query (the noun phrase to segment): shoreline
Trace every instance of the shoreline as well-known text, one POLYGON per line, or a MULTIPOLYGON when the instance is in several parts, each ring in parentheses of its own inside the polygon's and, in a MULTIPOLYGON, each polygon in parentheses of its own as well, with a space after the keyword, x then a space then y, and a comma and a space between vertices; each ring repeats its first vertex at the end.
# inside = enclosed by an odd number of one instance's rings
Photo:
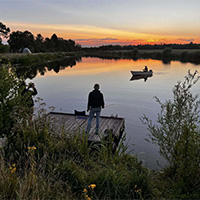
POLYGON ((164 64, 168 64, 172 61, 179 61, 183 63, 187 63, 187 62, 195 64, 200 64, 200 49, 176 49, 167 48, 163 49, 158 49, 140 50, 136 49, 128 50, 93 50, 89 49, 81 51, 73 52, 58 52, 36 53, 27 54, 17 53, 0 53, 0 63, 5 64, 12 63, 10 64, 31 65, 48 61, 49 62, 57 60, 61 60, 67 58, 72 58, 91 57, 95 57, 103 59, 131 59, 135 60, 142 59, 147 59, 162 60, 164 64))

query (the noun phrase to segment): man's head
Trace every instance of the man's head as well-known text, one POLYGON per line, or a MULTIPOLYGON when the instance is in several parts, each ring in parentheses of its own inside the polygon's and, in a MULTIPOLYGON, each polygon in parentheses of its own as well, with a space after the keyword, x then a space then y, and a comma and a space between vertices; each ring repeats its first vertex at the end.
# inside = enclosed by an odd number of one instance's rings
POLYGON ((94 86, 95 91, 96 90, 99 90, 100 87, 99 84, 96 83, 94 86))

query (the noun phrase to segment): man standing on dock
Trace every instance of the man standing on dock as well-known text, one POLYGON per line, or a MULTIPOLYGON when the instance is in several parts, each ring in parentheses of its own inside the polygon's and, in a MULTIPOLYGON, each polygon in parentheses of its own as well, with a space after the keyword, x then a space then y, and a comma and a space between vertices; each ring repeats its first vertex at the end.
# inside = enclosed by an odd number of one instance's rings
POLYGON ((99 84, 95 84, 94 86, 94 90, 89 93, 88 100, 87 111, 90 111, 89 116, 88 123, 86 131, 86 133, 89 133, 91 126, 91 122, 93 117, 96 112, 96 129, 95 134, 98 134, 99 130, 99 122, 100 118, 101 108, 104 108, 104 99, 103 95, 99 90, 100 87, 99 84))

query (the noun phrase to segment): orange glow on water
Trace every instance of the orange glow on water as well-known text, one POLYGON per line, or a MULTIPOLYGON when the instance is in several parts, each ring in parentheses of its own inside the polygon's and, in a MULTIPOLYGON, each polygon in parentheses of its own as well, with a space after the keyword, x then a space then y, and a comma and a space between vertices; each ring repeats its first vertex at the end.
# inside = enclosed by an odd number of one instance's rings
POLYGON ((59 73, 57 73, 52 70, 45 73, 45 76, 89 76, 106 73, 114 73, 119 75, 125 73, 125 72, 129 75, 130 70, 142 70, 146 65, 151 69, 158 71, 162 69, 163 65, 162 66, 162 61, 148 59, 150 60, 139 60, 135 61, 131 60, 104 60, 97 58, 84 58, 83 57, 82 62, 78 63, 72 68, 68 67, 64 69, 59 71, 59 73))

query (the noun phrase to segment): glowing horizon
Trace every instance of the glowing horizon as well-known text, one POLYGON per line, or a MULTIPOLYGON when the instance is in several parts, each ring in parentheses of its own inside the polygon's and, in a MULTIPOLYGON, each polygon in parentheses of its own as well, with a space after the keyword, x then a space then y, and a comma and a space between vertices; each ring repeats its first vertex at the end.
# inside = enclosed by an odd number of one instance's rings
POLYGON ((72 25, 38 24, 34 24, 11 22, 5 22, 6 25, 11 28, 11 32, 16 30, 23 31, 28 30, 36 37, 37 34, 41 34, 44 38, 50 37, 55 33, 59 37, 66 39, 71 39, 83 46, 93 46, 110 45, 108 44, 115 45, 130 45, 147 44, 180 43, 184 44, 192 42, 196 43, 200 43, 200 39, 198 37, 195 39, 191 39, 191 37, 180 35, 181 36, 173 35, 165 35, 141 33, 136 33, 127 31, 105 28, 98 27, 83 25, 72 25))

